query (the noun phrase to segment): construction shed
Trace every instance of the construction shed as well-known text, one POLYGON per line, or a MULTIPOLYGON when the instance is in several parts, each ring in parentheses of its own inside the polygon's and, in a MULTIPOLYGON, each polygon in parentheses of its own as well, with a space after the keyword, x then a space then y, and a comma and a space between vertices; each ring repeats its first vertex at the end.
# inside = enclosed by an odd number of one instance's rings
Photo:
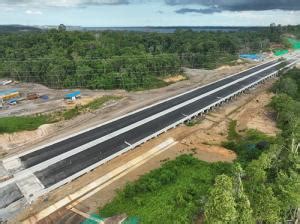
POLYGON ((81 92, 79 91, 75 91, 75 92, 67 94, 66 94, 64 98, 68 100, 75 100, 75 99, 80 97, 81 92))
POLYGON ((17 89, 7 89, 9 90, 0 91, 0 99, 2 99, 4 101, 9 100, 11 99, 20 97, 20 94, 17 89))

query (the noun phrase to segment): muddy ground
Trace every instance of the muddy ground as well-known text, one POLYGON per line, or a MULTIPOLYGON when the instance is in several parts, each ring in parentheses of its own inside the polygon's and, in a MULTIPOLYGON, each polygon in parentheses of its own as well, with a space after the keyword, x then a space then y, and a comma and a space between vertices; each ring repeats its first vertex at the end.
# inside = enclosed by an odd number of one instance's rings
MULTIPOLYGON (((238 121, 237 129, 243 134, 244 129, 250 128, 254 128, 264 132, 270 135, 275 135, 279 131, 276 127, 273 117, 273 113, 267 106, 274 94, 266 91, 272 84, 272 80, 265 84, 258 87, 247 94, 241 96, 209 114, 204 118, 200 119, 199 123, 191 127, 184 125, 170 131, 121 156, 68 184, 52 192, 52 193, 36 202, 22 214, 17 218, 22 219, 35 212, 52 204, 58 200, 77 190, 98 178, 142 154, 171 137, 178 141, 179 143, 155 157, 145 164, 114 182, 88 199, 76 206, 77 209, 86 213, 96 213, 97 209, 113 199, 116 190, 122 188, 127 182, 136 180, 142 175, 153 169, 160 167, 163 162, 175 158, 179 155, 187 153, 195 153, 196 158, 209 162, 223 161, 228 162, 233 161, 236 157, 235 153, 220 146, 227 138, 228 123, 233 119, 238 121)), ((40 223, 80 223, 83 218, 68 210, 60 210, 40 223)))

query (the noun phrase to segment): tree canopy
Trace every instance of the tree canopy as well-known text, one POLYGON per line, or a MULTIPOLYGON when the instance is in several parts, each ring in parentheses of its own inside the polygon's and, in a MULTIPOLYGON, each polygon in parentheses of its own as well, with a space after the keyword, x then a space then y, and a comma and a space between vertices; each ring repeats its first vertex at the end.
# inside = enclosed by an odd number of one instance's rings
MULTIPOLYGON (((180 73, 182 67, 211 69, 224 64, 231 63, 238 57, 238 53, 257 52, 269 50, 271 42, 282 43, 281 35, 283 31, 278 30, 274 31, 267 28, 254 31, 224 32, 194 32, 190 30, 178 30, 174 33, 150 33, 119 31, 91 32, 65 31, 65 27, 61 25, 58 30, 31 32, 6 33, 0 34, 0 77, 7 77, 23 81, 41 83, 53 88, 75 87, 97 89, 114 89, 118 88, 130 90, 134 89, 159 87, 167 84, 162 81, 163 77, 180 73)), ((285 31, 295 32, 299 28, 291 27, 285 31)))

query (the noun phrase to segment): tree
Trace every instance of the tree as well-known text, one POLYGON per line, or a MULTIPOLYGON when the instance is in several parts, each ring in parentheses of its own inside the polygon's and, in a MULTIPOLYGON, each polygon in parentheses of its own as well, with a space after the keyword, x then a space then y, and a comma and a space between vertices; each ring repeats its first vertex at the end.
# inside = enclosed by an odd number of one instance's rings
POLYGON ((281 210, 282 210, 284 214, 284 218, 287 220, 294 219, 294 213, 300 206, 300 177, 299 173, 292 171, 288 173, 287 173, 283 171, 279 171, 278 175, 274 184, 274 190, 277 196, 280 200, 281 210))
POLYGON ((271 187, 267 187, 265 184, 261 183, 262 184, 258 185, 252 195, 252 205, 253 203, 254 216, 257 222, 260 223, 275 223, 279 221, 280 219, 280 213, 281 209, 280 206, 280 202, 274 194, 274 193, 271 187))
POLYGON ((274 194, 273 190, 268 182, 268 178, 271 174, 270 171, 272 167, 273 163, 277 158, 280 150, 274 146, 269 149, 268 153, 264 153, 256 160, 250 162, 246 169, 246 175, 247 181, 246 185, 247 191, 248 197, 249 195, 250 203, 255 206, 252 207, 254 219, 260 223, 268 222, 266 223, 275 223, 280 220, 280 202, 274 194))
POLYGON ((280 93, 284 93, 292 97, 295 97, 298 93, 298 87, 296 82, 291 78, 287 77, 288 78, 281 79, 277 85, 276 84, 277 89, 280 93))
POLYGON ((235 188, 236 208, 238 215, 236 222, 240 224, 249 224, 254 223, 254 220, 252 214, 253 212, 248 198, 244 191, 244 189, 242 181, 242 176, 244 175, 244 171, 239 163, 238 163, 234 165, 235 175, 235 179, 234 184, 235 188))
POLYGON ((205 214, 206 222, 210 224, 216 224, 231 223, 236 221, 237 216, 236 205, 233 193, 233 186, 231 178, 225 175, 220 175, 216 177, 214 187, 211 191, 207 202, 205 206, 205 214))
POLYGON ((61 32, 66 31, 66 26, 64 24, 60 24, 58 28, 58 32, 59 31, 61 32))
POLYGON ((238 217, 236 223, 243 224, 248 224, 255 223, 252 215, 253 213, 250 203, 250 202, 245 192, 241 192, 237 199, 236 200, 236 208, 238 215, 238 217))

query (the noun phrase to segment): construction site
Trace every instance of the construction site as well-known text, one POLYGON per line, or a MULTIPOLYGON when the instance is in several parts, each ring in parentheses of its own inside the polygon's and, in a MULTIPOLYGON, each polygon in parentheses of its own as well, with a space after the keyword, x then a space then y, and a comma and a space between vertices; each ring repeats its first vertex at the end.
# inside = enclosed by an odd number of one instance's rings
MULTIPOLYGON (((298 107, 300 98, 300 27, 272 23, 263 27, 157 27, 158 32, 149 32, 147 27, 114 28, 110 30, 88 27, 76 28, 62 24, 58 26, 6 27, 2 34, 0 29, 0 133, 0 224, 57 224, 144 224, 161 223, 165 224, 206 223, 296 223, 300 220, 299 200, 299 136, 300 116, 298 107)), ((234 18, 237 13, 240 19, 254 12, 288 10, 284 8, 265 9, 265 4, 260 5, 262 11, 253 7, 242 9, 233 3, 215 5, 199 3, 200 9, 192 8, 193 3, 163 2, 164 8, 156 13, 167 16, 167 7, 176 16, 183 18, 193 12, 193 18, 229 14, 234 18)), ((118 10, 133 7, 131 2, 95 3, 45 3, 43 10, 28 9, 25 14, 41 18, 52 10, 63 11, 70 8, 84 11, 93 7, 118 10)), ((18 7, 31 6, 39 8, 35 1, 31 4, 22 2, 18 7)), ((139 2, 139 8, 146 4, 139 2)))
MULTIPOLYGON (((22 220, 26 217, 30 217, 25 223, 36 223, 35 219, 60 223, 72 223, 74 219, 79 220, 100 220, 96 214, 89 216, 99 207, 104 205, 115 196, 115 190, 121 188, 128 181, 133 181, 139 176, 160 165, 165 161, 171 160, 182 154, 193 153, 201 160, 209 162, 215 162, 219 161, 230 162, 236 160, 236 153, 220 146, 222 142, 226 140, 230 121, 237 120, 237 130, 241 132, 247 129, 257 129, 271 136, 279 132, 273 119, 272 114, 266 107, 273 95, 266 92, 274 81, 260 86, 229 104, 213 111, 203 118, 197 118, 194 126, 184 125, 140 146, 137 150, 131 151, 119 157, 72 182, 48 194, 46 198, 41 198, 30 205, 30 210, 25 209, 17 216, 16 220, 22 220), (65 198, 77 198, 76 202, 68 201, 65 205, 71 203, 63 213, 59 212, 63 207, 53 211, 53 206, 57 207, 61 202, 56 199, 65 198), (41 212, 46 214, 50 208, 49 216, 38 215, 42 208, 46 208, 41 212), (134 160, 139 169, 128 167, 134 160), (116 177, 111 181, 106 180, 107 175, 116 177), (87 182, 92 183, 85 187, 87 182), (100 201, 98 195, 102 195, 100 201), (97 198, 94 202, 92 198, 97 198), (121 177, 117 176, 122 173, 121 177)), ((169 96, 183 92, 192 87, 191 83, 197 82, 203 85, 227 76, 237 71, 244 70, 248 67, 253 67, 254 62, 231 67, 225 66, 212 71, 186 69, 185 73, 188 79, 171 85, 162 89, 152 90, 146 92, 130 93, 122 91, 111 91, 111 95, 123 95, 121 99, 112 104, 108 104, 101 108, 95 113, 85 113, 69 121, 63 121, 58 124, 51 124, 33 131, 2 135, 0 138, 3 145, 2 151, 6 157, 22 152, 30 145, 38 146, 46 143, 55 141, 58 137, 69 136, 81 129, 91 127, 100 122, 104 122, 114 116, 120 116, 140 107, 145 106, 169 96), (111 113, 118 110, 118 114, 111 113), (146 100, 141 102, 142 97, 146 100), (78 126, 79 121, 82 125, 78 126)), ((29 93, 25 88, 28 84, 12 83, 4 87, 8 89, 3 91, 3 99, 7 104, 9 99, 22 99, 16 104, 8 105, 14 107, 26 105, 26 101, 40 105, 42 100, 48 107, 54 102, 60 102, 62 107, 51 108, 47 113, 75 104, 86 98, 90 99, 104 95, 101 91, 96 92, 90 91, 90 96, 88 90, 82 94, 83 91, 57 90, 51 90, 44 87, 43 92, 40 85, 32 84, 29 93), (38 86, 40 91, 32 91, 34 86, 38 86), (51 102, 50 98, 55 99, 51 102)), ((127 216, 122 215, 112 218, 113 222, 125 220, 127 216)), ((23 202, 15 206, 11 212, 21 212, 20 207, 24 206, 23 202)), ((109 223, 110 218, 104 223, 109 223)))

